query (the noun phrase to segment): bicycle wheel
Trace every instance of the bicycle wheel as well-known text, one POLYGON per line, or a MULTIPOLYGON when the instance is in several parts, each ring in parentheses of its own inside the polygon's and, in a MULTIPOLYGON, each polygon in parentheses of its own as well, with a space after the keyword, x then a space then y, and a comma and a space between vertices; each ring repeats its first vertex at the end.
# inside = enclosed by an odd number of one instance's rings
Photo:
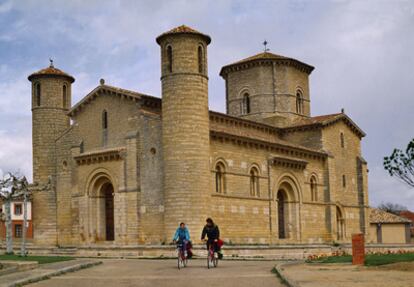
POLYGON ((183 259, 183 266, 186 267, 187 267, 188 259, 187 257, 183 259))
POLYGON ((211 260, 210 255, 210 251, 208 251, 207 258, 207 266, 209 270, 210 268, 210 264, 211 260))
POLYGON ((179 250, 178 250, 177 254, 178 252, 177 259, 177 263, 178 269, 181 269, 182 263, 182 258, 181 251, 179 250))
MULTIPOLYGON (((216 267, 218 266, 218 261, 219 259, 214 256, 213 257, 213 266, 216 267)), ((217 255, 218 257, 218 254, 217 255)))

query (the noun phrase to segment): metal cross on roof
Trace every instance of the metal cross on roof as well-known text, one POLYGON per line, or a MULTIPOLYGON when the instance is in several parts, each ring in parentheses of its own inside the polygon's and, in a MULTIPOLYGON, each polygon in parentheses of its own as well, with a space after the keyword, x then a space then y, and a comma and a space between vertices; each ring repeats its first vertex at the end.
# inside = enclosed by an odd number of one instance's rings
POLYGON ((264 52, 266 52, 270 50, 271 49, 267 48, 267 45, 268 43, 265 39, 263 43, 264 47, 264 52))

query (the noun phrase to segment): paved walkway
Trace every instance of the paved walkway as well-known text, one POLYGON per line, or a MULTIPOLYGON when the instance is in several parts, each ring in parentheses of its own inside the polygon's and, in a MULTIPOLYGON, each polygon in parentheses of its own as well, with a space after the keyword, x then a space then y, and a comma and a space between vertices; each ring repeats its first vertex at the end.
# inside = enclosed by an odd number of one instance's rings
POLYGON ((108 287, 113 286, 139 286, 176 287, 185 287, 189 286, 204 287, 214 286, 239 287, 249 286, 270 287, 284 287, 274 273, 270 272, 277 262, 267 261, 220 261, 218 267, 214 269, 206 269, 206 260, 191 260, 187 268, 179 270, 177 269, 175 260, 148 260, 126 259, 108 259, 103 260, 103 264, 73 273, 69 273, 64 275, 30 285, 31 286, 57 286, 61 287, 78 286, 86 287, 91 286, 95 287, 104 286, 108 287))
POLYGON ((309 287, 374 287, 414 287, 414 273, 406 267, 407 271, 399 271, 404 269, 395 270, 391 265, 386 265, 379 267, 352 266, 351 264, 321 264, 314 263, 310 264, 301 264, 285 265, 281 268, 282 273, 289 282, 293 283, 292 286, 309 287))
POLYGON ((88 259, 77 259, 73 260, 39 265, 38 268, 26 271, 12 273, 7 275, 2 275, 0 278, 0 287, 6 287, 26 284, 29 282, 35 282, 50 277, 59 275, 67 272, 71 272, 94 266, 100 263, 100 260, 88 259))

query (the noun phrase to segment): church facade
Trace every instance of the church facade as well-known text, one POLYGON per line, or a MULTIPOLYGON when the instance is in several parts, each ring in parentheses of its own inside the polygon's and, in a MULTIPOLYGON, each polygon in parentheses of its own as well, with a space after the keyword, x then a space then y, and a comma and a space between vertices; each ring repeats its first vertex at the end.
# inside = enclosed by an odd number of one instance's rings
POLYGON ((161 51, 161 74, 162 98, 152 96, 107 85, 103 82, 72 107, 71 100, 73 77, 52 65, 28 76, 32 86, 33 164, 33 187, 48 185, 48 189, 34 193, 32 202, 33 234, 35 244, 67 246, 87 246, 105 244, 120 246, 169 243, 179 222, 185 222, 196 242, 207 217, 212 217, 220 227, 223 240, 236 244, 304 244, 349 242, 353 233, 367 233, 369 229, 367 165, 361 154, 361 139, 366 135, 344 112, 312 117, 310 111, 309 76, 314 68, 298 60, 265 52, 223 67, 220 73, 226 84, 226 114, 208 110, 208 73, 207 48, 211 38, 186 26, 180 26, 156 37, 161 51))

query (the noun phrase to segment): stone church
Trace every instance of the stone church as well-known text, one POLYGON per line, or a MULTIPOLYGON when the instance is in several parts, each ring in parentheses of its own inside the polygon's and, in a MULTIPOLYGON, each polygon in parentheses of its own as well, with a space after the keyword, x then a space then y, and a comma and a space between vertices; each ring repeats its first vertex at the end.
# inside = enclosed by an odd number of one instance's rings
POLYGON ((33 194, 33 235, 35 244, 67 246, 91 246, 95 244, 110 244, 116 246, 169 243, 180 221, 187 223, 194 241, 198 240, 206 218, 211 216, 219 226, 224 240, 236 244, 304 244, 349 242, 352 234, 369 231, 367 165, 361 154, 361 140, 366 134, 343 112, 319 116, 311 116, 309 77, 314 67, 295 59, 274 54, 266 51, 223 67, 220 74, 225 83, 226 114, 208 109, 208 71, 207 48, 212 38, 186 26, 180 26, 162 34, 156 38, 161 54, 161 98, 107 85, 104 81, 73 106, 71 100, 72 88, 75 78, 51 65, 28 76, 32 86, 33 165, 34 186, 48 185, 49 189, 33 194))

